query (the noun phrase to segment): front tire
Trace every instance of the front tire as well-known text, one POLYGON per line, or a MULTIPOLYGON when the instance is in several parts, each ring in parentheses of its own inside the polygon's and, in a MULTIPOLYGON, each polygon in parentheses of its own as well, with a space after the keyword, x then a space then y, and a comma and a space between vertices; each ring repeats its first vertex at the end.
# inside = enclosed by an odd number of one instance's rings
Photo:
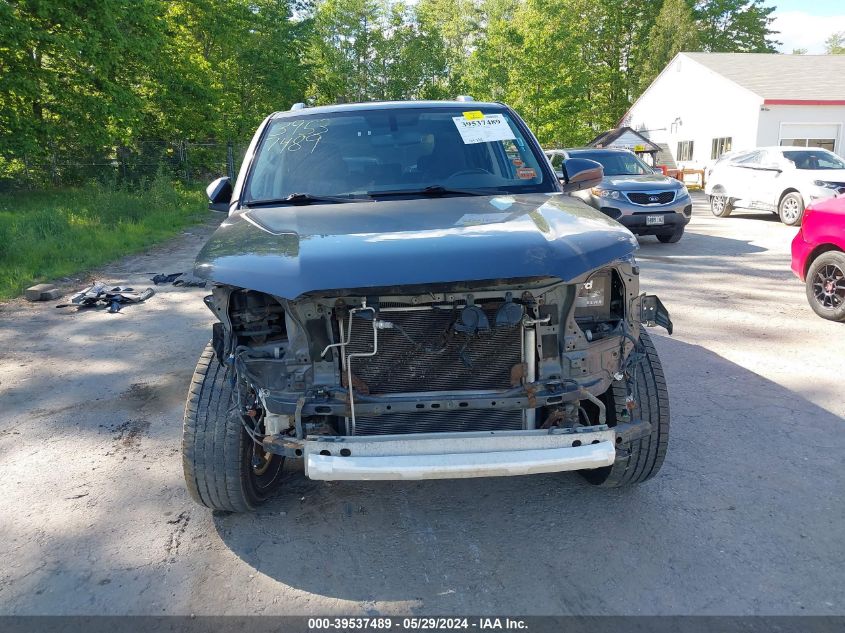
POLYGON ((800 225, 805 209, 803 198, 798 192, 790 192, 782 198, 778 207, 778 214, 782 223, 789 226, 795 226, 800 225))
MULTIPOLYGON (((657 474, 663 464, 668 445, 670 416, 668 391, 659 356, 648 334, 642 329, 635 352, 642 354, 642 361, 635 365, 633 372, 637 392, 636 405, 631 417, 648 421, 651 428, 647 435, 623 444, 617 444, 617 458, 612 466, 580 472, 592 484, 607 487, 620 487, 644 482, 657 474)), ((608 420, 612 425, 626 409, 627 388, 624 382, 614 381, 608 393, 608 420)))
POLYGON ((806 279, 806 292, 808 301, 816 314, 828 320, 841 322, 845 322, 845 253, 838 251, 828 251, 818 256, 810 266, 806 279))
POLYGON ((683 227, 669 234, 657 234, 657 239, 662 243, 677 243, 682 237, 684 233, 684 229, 683 227))
POLYGON ((710 197, 710 206, 712 214, 717 217, 727 217, 731 214, 733 207, 731 204, 730 198, 721 194, 715 194, 710 197))
POLYGON ((188 492, 195 501, 212 509, 231 512, 246 512, 254 510, 276 490, 281 480, 284 458, 263 451, 249 436, 237 411, 232 408, 233 390, 224 367, 218 362, 210 342, 201 355, 192 378, 185 409, 182 442, 183 468, 188 492))

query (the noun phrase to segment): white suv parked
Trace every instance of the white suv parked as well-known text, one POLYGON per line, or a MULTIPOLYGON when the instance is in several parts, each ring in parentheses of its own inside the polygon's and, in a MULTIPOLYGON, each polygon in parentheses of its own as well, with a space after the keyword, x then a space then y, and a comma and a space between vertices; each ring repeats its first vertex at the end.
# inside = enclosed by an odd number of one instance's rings
POLYGON ((845 193, 845 161, 834 153, 820 148, 782 146, 778 147, 765 147, 734 154, 719 161, 712 168, 705 187, 705 193, 710 196, 711 212, 718 217, 727 217, 736 207, 770 211, 778 214, 782 222, 788 225, 800 225, 805 206, 817 200, 845 193))

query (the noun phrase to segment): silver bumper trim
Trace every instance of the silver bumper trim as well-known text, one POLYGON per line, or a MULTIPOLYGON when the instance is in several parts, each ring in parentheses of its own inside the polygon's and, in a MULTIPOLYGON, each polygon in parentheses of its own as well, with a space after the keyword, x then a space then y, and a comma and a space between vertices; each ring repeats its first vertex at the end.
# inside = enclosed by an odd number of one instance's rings
POLYGON ((528 431, 467 437, 427 435, 416 439, 411 436, 351 437, 305 441, 305 475, 313 480, 412 480, 524 475, 599 468, 612 465, 615 459, 615 432, 605 427, 605 430, 578 433, 550 434, 546 431, 528 431))

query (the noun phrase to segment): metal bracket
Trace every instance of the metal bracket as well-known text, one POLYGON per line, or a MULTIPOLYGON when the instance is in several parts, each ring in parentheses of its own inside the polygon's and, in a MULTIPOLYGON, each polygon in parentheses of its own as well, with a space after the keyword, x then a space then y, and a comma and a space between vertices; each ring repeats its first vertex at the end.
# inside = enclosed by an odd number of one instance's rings
POLYGON ((650 423, 644 419, 638 422, 630 422, 618 423, 613 429, 616 433, 617 438, 621 438, 623 447, 632 442, 647 436, 651 433, 652 427, 650 423))
POLYGON ((673 325, 669 315, 668 311, 656 295, 642 295, 640 304, 641 312, 640 318, 641 322, 647 326, 651 327, 658 325, 665 328, 670 335, 673 333, 673 325))

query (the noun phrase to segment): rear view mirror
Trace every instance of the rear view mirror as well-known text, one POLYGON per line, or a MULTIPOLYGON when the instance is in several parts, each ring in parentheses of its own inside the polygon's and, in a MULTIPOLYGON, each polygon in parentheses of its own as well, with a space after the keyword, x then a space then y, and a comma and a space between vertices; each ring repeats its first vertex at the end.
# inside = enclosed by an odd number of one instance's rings
POLYGON ((577 158, 570 158, 563 161, 562 167, 563 177, 563 191, 568 192, 577 191, 597 186, 603 178, 603 168, 601 164, 592 160, 577 158))
POLYGON ((212 182, 206 189, 207 196, 209 200, 208 208, 215 211, 228 213, 233 191, 229 177, 221 177, 212 182))

